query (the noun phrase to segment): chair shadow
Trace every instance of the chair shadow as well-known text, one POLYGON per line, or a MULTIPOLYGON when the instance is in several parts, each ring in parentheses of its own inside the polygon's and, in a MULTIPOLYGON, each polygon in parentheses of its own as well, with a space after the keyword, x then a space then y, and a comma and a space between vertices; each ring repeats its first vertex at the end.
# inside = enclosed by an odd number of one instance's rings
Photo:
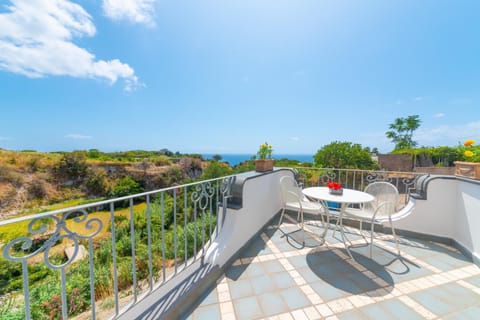
POLYGON ((317 247, 323 245, 325 242, 325 240, 317 236, 306 230, 302 231, 301 229, 297 229, 289 232, 281 231, 283 233, 282 237, 285 237, 287 242, 291 247, 296 249, 311 248, 317 247))
MULTIPOLYGON (((336 288, 351 294, 360 294, 372 296, 379 295, 385 295, 392 291, 395 284, 393 279, 385 265, 380 264, 373 260, 361 254, 351 250, 351 253, 356 262, 357 262, 376 276, 372 278, 360 271, 347 262, 351 258, 345 259, 330 250, 321 250, 323 251, 312 250, 306 257, 307 264, 311 271, 320 279, 326 283, 336 288), (377 278, 382 279, 381 284, 373 280, 377 278), (375 290, 383 288, 385 291, 376 292, 375 290)), ((348 256, 346 249, 339 249, 343 254, 348 256)))
POLYGON ((279 230, 282 234, 281 238, 285 237, 288 244, 296 249, 311 248, 317 247, 322 245, 326 242, 320 235, 326 227, 324 223, 314 216, 310 214, 304 214, 305 226, 303 232, 294 216, 291 212, 286 212, 284 219, 287 223, 282 224, 279 230))

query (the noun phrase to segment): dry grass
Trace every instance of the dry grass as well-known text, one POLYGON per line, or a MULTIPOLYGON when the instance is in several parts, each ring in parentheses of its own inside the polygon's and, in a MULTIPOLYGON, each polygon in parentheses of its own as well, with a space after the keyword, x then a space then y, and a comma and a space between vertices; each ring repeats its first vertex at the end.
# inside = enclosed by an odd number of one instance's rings
MULTIPOLYGON (((88 219, 97 218, 101 221, 103 225, 102 229, 99 234, 94 237, 95 241, 110 237, 111 233, 107 230, 111 223, 110 215, 110 211, 99 211, 88 214, 88 219)), ((78 223, 73 220, 75 219, 67 219, 66 224, 68 229, 77 233, 81 235, 87 235, 91 234, 96 230, 97 226, 95 224, 91 230, 87 229, 85 223, 78 223)), ((130 214, 130 208, 123 208, 115 211, 115 216, 123 216, 129 218, 130 214)), ((139 213, 146 209, 146 204, 142 203, 140 204, 134 205, 134 213, 139 213)))
MULTIPOLYGON (((17 223, 0 227, 0 243, 5 243, 19 237, 28 235, 28 223, 31 221, 25 221, 23 222, 17 223)), ((103 227, 99 234, 94 237, 96 241, 109 237, 108 226, 110 226, 110 211, 99 211, 88 214, 88 219, 97 218, 102 221, 103 227)), ((68 229, 81 235, 87 235, 92 233, 92 230, 87 229, 85 223, 78 223, 71 219, 67 219, 66 224, 68 229)), ((86 201, 83 199, 77 199, 49 206, 41 211, 52 211, 78 205, 86 201)), ((115 216, 124 216, 128 218, 130 215, 130 208, 123 208, 115 211, 115 216)), ((146 209, 146 203, 142 203, 134 206, 134 213, 139 213, 146 209)), ((62 245, 69 245, 68 240, 62 245)), ((93 225, 94 231, 96 226, 93 225)), ((61 234, 65 234, 64 230, 61 234)))
POLYGON ((61 158, 60 154, 51 153, 29 152, 21 152, 4 150, 0 150, 0 163, 10 164, 16 167, 17 169, 25 171, 30 171, 43 170, 50 167, 57 162, 61 158))

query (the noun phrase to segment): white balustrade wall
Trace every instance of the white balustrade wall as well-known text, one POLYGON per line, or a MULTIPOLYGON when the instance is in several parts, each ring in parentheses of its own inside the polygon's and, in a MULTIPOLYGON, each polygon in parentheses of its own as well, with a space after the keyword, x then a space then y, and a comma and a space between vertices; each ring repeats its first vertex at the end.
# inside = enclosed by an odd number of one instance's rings
POLYGON ((480 183, 472 180, 452 177, 453 176, 432 176, 428 182, 426 190, 426 199, 413 199, 415 206, 413 213, 404 219, 396 222, 397 228, 429 235, 449 238, 455 241, 465 249, 469 251, 476 262, 480 261, 480 183))
POLYGON ((239 209, 234 209, 228 208, 226 216, 218 236, 207 252, 206 256, 209 262, 216 265, 222 266, 226 263, 258 232, 281 210, 282 205, 280 195, 279 181, 282 176, 289 175, 293 176, 293 172, 289 170, 279 170, 267 174, 256 176, 250 179, 246 179, 243 186, 243 192, 242 207, 239 209))

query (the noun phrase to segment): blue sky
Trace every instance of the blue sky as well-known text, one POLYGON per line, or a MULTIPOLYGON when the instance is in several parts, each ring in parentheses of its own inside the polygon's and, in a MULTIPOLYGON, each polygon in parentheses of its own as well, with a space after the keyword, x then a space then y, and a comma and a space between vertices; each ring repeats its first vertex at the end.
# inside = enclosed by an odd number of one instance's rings
POLYGON ((413 138, 422 146, 454 146, 467 138, 480 139, 480 1, 403 0, 399 1, 244 0, 240 1, 98 0, 71 1, 65 0, 0 0, 0 148, 16 150, 30 149, 49 151, 97 148, 106 151, 137 149, 157 150, 163 148, 188 153, 255 153, 260 143, 267 141, 272 144, 276 153, 312 154, 331 141, 347 141, 389 152, 395 147, 384 135, 396 117, 419 115, 422 123, 413 138))

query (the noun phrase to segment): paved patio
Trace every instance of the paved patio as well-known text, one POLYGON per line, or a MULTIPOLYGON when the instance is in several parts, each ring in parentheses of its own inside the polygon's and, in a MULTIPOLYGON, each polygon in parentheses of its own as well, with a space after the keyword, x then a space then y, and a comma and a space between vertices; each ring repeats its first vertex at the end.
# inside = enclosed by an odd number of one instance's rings
MULTIPOLYGON (((205 294, 191 311, 182 318, 191 320, 236 319, 411 319, 478 319, 480 314, 480 269, 453 247, 426 240, 400 238, 401 243, 402 259, 397 258, 392 236, 377 234, 377 239, 372 261, 368 256, 368 247, 356 228, 346 228, 347 234, 353 245, 351 251, 355 261, 348 256, 338 232, 333 236, 333 229, 329 230, 325 244, 315 235, 322 231, 311 225, 305 227, 312 232, 305 233, 305 246, 301 245, 302 232, 293 232, 287 237, 273 225, 269 225, 241 252, 240 256, 218 281, 216 287, 205 294)), ((289 220, 282 224, 282 229, 286 234, 296 229, 293 218, 289 220)))

